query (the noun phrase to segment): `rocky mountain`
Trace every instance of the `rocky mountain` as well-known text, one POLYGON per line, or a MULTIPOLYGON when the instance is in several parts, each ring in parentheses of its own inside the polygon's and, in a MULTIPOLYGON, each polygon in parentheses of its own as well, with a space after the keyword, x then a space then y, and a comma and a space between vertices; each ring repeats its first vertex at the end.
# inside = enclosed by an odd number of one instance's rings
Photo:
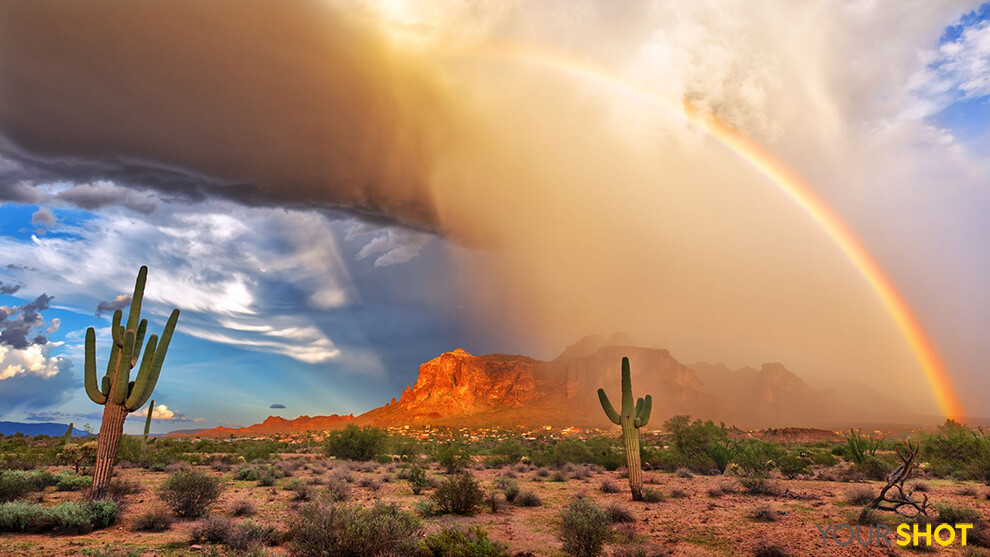
POLYGON ((276 416, 270 416, 261 423, 246 427, 233 428, 222 426, 210 429, 188 430, 174 431, 167 435, 171 437, 259 437, 279 433, 293 433, 311 431, 325 431, 341 428, 354 421, 354 415, 341 415, 334 414, 327 416, 316 416, 312 417, 304 415, 294 419, 287 419, 276 416))
POLYGON ((907 416, 897 408, 871 408, 842 399, 832 390, 814 388, 779 363, 765 363, 761 367, 732 370, 721 364, 698 363, 688 366, 675 359, 666 349, 639 347, 626 335, 618 333, 608 338, 594 334, 573 344, 554 360, 543 361, 520 355, 493 354, 478 356, 461 349, 443 354, 421 365, 417 381, 389 403, 359 416, 300 417, 292 421, 271 416, 261 424, 244 428, 216 428, 193 434, 216 436, 240 436, 343 428, 347 424, 380 426, 429 425, 460 427, 509 426, 547 426, 612 427, 598 405, 597 390, 603 387, 615 401, 619 396, 619 369, 622 356, 630 358, 635 396, 651 393, 654 399, 652 426, 657 426, 672 415, 685 414, 747 428, 791 426, 802 427, 838 427, 853 423, 882 422, 887 415, 907 416))

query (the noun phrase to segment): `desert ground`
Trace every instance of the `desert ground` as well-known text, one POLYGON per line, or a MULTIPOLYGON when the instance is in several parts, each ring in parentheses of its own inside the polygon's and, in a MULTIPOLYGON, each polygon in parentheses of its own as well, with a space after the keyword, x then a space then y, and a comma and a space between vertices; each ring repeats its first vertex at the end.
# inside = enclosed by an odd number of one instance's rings
MULTIPOLYGON (((488 493, 497 492, 496 478, 511 477, 523 491, 535 493, 543 505, 530 507, 508 504, 499 495, 495 512, 486 503, 473 516, 426 516, 421 523, 424 534, 447 526, 465 529, 479 524, 492 539, 507 545, 510 555, 564 556, 557 536, 560 511, 577 497, 589 498, 603 508, 626 509, 632 520, 614 524, 615 533, 607 548, 608 555, 894 555, 910 553, 902 548, 851 545, 822 547, 822 537, 814 524, 855 523, 862 506, 849 501, 857 490, 879 490, 883 482, 772 479, 776 494, 752 495, 743 490, 735 477, 645 471, 645 487, 663 495, 656 502, 632 502, 623 471, 607 471, 591 465, 567 465, 557 468, 521 464, 491 469, 479 463, 468 468, 488 493), (602 485, 611 481, 620 488, 616 493, 603 493, 602 485)), ((328 482, 342 480, 351 488, 347 502, 366 506, 385 501, 417 513, 417 504, 429 498, 432 488, 414 496, 410 482, 402 479, 403 465, 335 460, 316 455, 274 455, 271 462, 288 474, 270 486, 260 486, 257 481, 235 480, 238 467, 220 463, 190 467, 222 480, 223 494, 209 509, 210 516, 232 516, 234 504, 249 501, 254 510, 249 518, 234 518, 272 526, 279 532, 287 531, 292 516, 305 499, 317 497, 328 482)), ((188 466, 184 462, 159 473, 140 468, 120 468, 116 477, 138 490, 122 497, 123 511, 117 525, 83 535, 3 534, 0 538, 0 555, 9 556, 87 555, 92 556, 242 554, 234 549, 194 540, 194 530, 206 519, 176 520, 169 529, 159 533, 131 531, 137 516, 162 505, 156 491, 171 471, 188 466)), ((935 479, 919 479, 932 502, 975 509, 984 516, 990 516, 990 488, 976 482, 935 479)), ((32 500, 47 504, 83 498, 80 492, 49 489, 33 494, 32 500)), ((987 555, 987 549, 954 545, 931 550, 945 555, 987 555)), ((254 549, 255 554, 290 555, 293 546, 276 538, 270 547, 254 549)), ((427 475, 441 479, 445 473, 434 462, 427 475)), ((51 473, 63 471, 65 467, 52 468, 51 473)))

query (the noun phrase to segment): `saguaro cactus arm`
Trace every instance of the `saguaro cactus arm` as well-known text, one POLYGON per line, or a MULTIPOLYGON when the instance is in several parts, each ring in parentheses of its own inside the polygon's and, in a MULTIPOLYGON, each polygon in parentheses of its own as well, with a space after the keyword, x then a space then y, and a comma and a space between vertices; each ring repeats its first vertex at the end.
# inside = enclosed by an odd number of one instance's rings
POLYGON ((158 381, 166 353, 168 349, 180 312, 175 308, 166 324, 161 337, 153 349, 149 339, 149 345, 145 352, 145 358, 140 369, 135 387, 125 403, 129 411, 137 410, 149 399, 158 381), (149 362, 149 355, 154 354, 149 362))
POLYGON ((93 402, 103 405, 106 401, 106 394, 102 392, 97 382, 96 375, 95 334, 95 329, 91 327, 87 329, 85 340, 84 369, 84 380, 86 393, 93 402))
POLYGON ((652 396, 648 394, 643 398, 639 400, 643 403, 641 404, 637 404, 636 417, 634 424, 636 428, 641 428, 646 426, 649 422, 652 411, 652 396))
POLYGON ((603 389, 599 389, 598 394, 602 408, 611 421, 617 425, 621 425, 621 418, 618 412, 614 408, 603 389))

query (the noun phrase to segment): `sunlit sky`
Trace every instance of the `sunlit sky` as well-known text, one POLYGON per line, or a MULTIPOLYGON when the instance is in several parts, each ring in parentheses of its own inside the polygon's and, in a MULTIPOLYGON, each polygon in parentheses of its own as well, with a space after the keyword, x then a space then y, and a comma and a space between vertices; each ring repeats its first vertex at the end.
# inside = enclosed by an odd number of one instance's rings
POLYGON ((938 414, 927 379, 889 313, 843 252, 782 193, 734 153, 672 113, 623 94, 622 88, 533 61, 577 59, 678 108, 686 99, 743 132, 793 169, 845 221, 895 284, 945 362, 968 416, 990 416, 990 251, 990 3, 768 2, 755 11, 738 2, 611 2, 435 4, 411 2, 327 3, 134 3, 100 0, 81 6, 43 0, 26 4, 3 0, 0 11, 0 420, 99 424, 101 410, 82 391, 82 342, 86 327, 96 327, 100 365, 105 363, 114 300, 130 293, 138 267, 150 267, 144 311, 157 332, 173 306, 183 311, 157 390, 154 431, 255 423, 266 417, 360 413, 385 403, 415 380, 419 363, 460 346, 474 353, 519 353, 550 359, 583 335, 625 330, 642 345, 668 348, 681 362, 719 361, 736 368, 778 360, 816 386, 875 389, 924 414, 938 414))

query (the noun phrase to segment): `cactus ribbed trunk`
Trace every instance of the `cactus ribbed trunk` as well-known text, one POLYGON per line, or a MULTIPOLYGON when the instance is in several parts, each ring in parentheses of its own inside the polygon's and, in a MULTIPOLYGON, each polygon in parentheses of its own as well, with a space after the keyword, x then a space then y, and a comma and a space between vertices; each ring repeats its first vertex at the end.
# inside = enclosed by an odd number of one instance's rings
POLYGON ((641 501, 643 497, 642 495, 643 487, 640 451, 639 430, 633 426, 634 415, 626 416, 621 417, 622 423, 623 440, 627 461, 628 477, 633 501, 641 501))
POLYGON ((123 432, 124 423, 128 413, 125 406, 108 401, 105 406, 101 428, 99 434, 96 461, 94 466, 91 498, 100 499, 105 495, 106 490, 109 485, 123 432))

